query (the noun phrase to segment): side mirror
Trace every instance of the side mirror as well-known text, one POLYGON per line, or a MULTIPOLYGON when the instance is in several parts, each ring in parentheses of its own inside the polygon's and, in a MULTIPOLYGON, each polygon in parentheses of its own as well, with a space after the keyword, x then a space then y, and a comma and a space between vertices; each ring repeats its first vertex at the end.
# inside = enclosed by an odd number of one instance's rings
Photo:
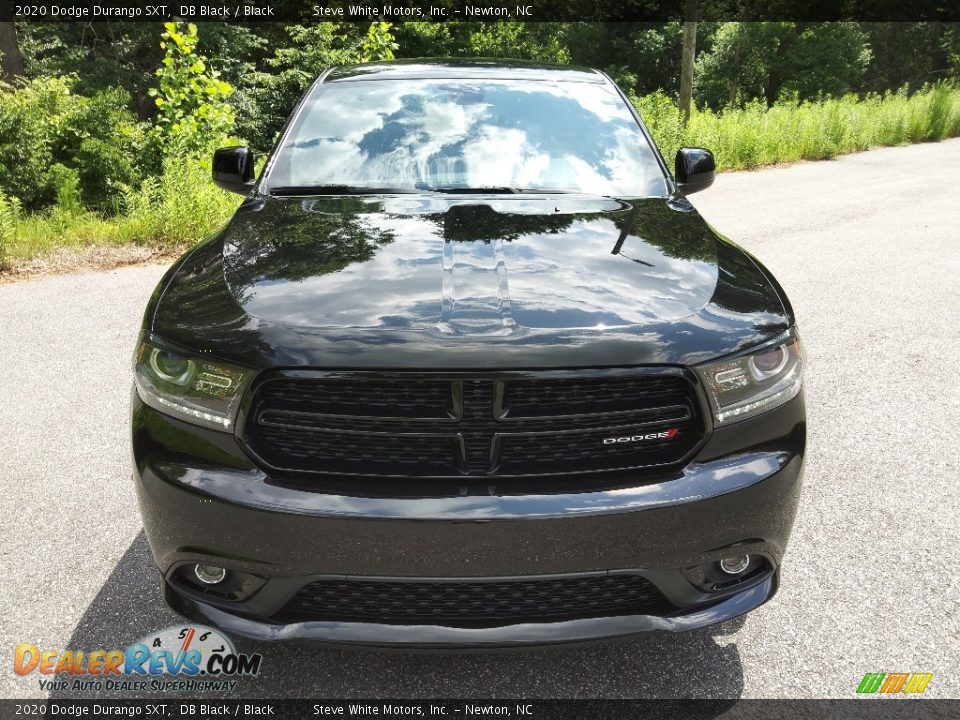
POLYGON ((713 154, 708 149, 693 147, 686 147, 678 149, 675 160, 675 178, 680 190, 687 195, 707 188, 713 184, 715 177, 715 162, 713 154))
POLYGON ((245 195, 252 189, 254 182, 254 154, 248 147, 227 147, 216 150, 214 154, 212 169, 212 179, 217 186, 225 190, 245 195))

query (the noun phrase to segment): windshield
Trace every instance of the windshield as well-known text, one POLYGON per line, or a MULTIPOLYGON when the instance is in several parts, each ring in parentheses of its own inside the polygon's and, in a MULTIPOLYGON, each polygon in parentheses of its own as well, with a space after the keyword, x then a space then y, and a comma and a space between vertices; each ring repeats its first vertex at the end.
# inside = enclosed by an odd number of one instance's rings
POLYGON ((624 100, 607 83, 550 82, 527 80, 416 79, 339 82, 318 85, 307 100, 276 157, 267 182, 272 192, 322 189, 324 185, 354 191, 372 190, 525 191, 577 192, 620 197, 663 196, 666 192, 665 180, 654 153, 624 100))

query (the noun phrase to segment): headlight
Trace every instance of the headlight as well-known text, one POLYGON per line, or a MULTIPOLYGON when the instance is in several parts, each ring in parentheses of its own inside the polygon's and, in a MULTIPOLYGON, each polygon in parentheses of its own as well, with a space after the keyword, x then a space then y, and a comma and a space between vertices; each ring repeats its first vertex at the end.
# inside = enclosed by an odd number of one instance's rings
POLYGON ((739 356, 700 366, 696 368, 706 387, 712 404, 716 426, 755 416, 785 403, 797 395, 802 387, 803 355, 797 330, 793 329, 773 341, 739 356))
POLYGON ((185 355, 168 347, 153 338, 142 338, 134 355, 135 382, 142 402, 157 410, 199 425, 219 430, 231 430, 243 392, 254 373, 249 370, 219 361, 185 355))

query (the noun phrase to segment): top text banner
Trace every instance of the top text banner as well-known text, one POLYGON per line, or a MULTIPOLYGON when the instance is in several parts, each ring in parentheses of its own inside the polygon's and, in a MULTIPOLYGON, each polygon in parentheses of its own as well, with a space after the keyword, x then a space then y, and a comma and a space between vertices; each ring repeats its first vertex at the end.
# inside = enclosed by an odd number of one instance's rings
MULTIPOLYGON (((379 20, 390 22, 507 21, 526 21, 659 22, 683 19, 688 3, 683 0, 474 0, 396 0, 390 3, 379 0, 234 0, 230 1, 106 0, 37 0, 33 1, 0 0, 0 21, 31 22, 151 22, 181 20, 195 22, 369 22, 379 20)), ((960 21, 960 2, 952 0, 760 0, 699 0, 696 19, 701 21, 754 20, 832 21, 837 20, 877 21, 960 21)))

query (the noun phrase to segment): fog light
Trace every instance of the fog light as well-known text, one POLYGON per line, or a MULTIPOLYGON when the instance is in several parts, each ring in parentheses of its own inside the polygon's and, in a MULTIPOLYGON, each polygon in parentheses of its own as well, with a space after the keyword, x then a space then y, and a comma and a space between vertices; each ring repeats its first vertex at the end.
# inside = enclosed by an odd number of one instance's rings
POLYGON ((747 555, 725 558, 720 561, 720 567, 723 572, 729 575, 737 575, 743 572, 750 564, 750 556, 747 555))
POLYGON ((196 576, 203 584, 214 585, 223 581, 226 576, 226 570, 217 566, 197 564, 194 570, 196 576))

